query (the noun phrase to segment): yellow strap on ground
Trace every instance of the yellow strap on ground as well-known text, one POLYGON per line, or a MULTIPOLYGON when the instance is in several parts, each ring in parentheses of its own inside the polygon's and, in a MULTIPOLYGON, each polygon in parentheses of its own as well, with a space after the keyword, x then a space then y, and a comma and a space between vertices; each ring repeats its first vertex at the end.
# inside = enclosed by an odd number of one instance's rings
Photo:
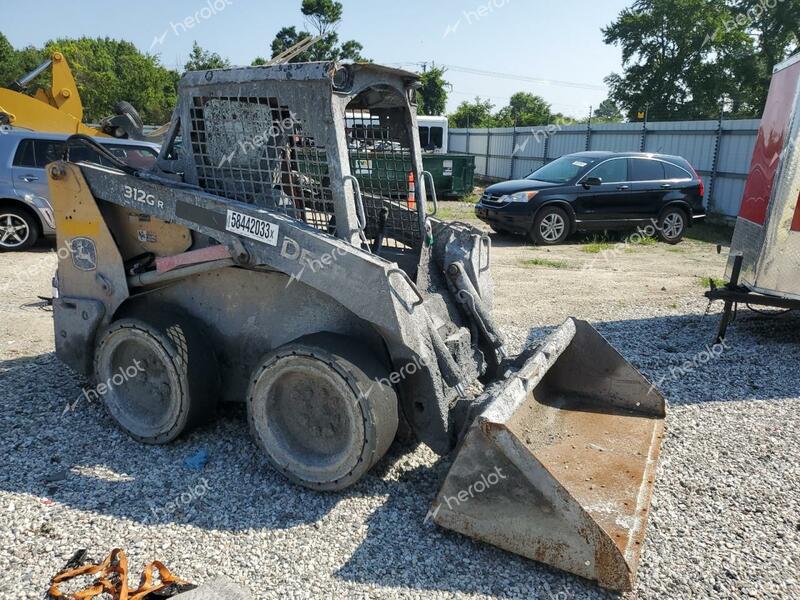
POLYGON ((160 591, 172 585, 186 585, 187 582, 177 577, 160 561, 153 561, 145 566, 141 576, 139 586, 131 592, 128 586, 128 560, 123 550, 116 548, 100 564, 90 564, 60 572, 52 578, 48 592, 48 598, 71 600, 92 600, 101 594, 108 593, 116 600, 143 600, 149 594, 160 591), (66 594, 59 589, 60 585, 66 582, 85 575, 98 575, 95 581, 88 587, 74 593, 66 594), (158 571, 158 583, 154 582, 154 570, 158 571))

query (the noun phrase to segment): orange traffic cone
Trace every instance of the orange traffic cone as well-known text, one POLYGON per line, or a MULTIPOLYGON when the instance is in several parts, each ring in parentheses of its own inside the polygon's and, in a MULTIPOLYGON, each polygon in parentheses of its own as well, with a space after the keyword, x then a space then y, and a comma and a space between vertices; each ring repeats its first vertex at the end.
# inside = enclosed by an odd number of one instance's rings
POLYGON ((409 171, 408 176, 408 205, 410 209, 415 210, 416 208, 416 189, 414 175, 413 171, 409 171))

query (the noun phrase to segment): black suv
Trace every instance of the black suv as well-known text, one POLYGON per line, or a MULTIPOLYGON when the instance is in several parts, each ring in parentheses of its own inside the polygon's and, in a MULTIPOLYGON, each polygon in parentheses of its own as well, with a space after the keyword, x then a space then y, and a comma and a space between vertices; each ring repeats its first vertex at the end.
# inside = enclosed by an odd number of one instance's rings
POLYGON ((540 168, 524 179, 498 183, 487 188, 476 208, 476 216, 500 233, 519 233, 527 235, 537 244, 551 245, 560 243, 577 230, 622 230, 648 227, 667 243, 678 243, 693 220, 706 217, 703 205, 704 187, 702 179, 685 159, 675 156, 641 153, 584 152, 564 156, 540 168))

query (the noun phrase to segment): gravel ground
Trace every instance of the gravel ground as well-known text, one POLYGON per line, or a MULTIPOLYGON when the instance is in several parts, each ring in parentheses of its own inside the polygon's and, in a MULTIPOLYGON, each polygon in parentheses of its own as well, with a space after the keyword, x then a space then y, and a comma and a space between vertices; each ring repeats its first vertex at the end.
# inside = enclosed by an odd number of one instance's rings
MULTIPOLYGON (((117 430, 99 405, 81 401, 65 412, 86 384, 58 362, 53 353, 52 314, 35 305, 36 295, 47 295, 54 258, 53 252, 43 247, 29 253, 0 255, 0 448, 5 461, 0 471, 0 599, 41 598, 50 577, 78 547, 99 558, 117 545, 127 550, 134 569, 157 557, 186 579, 200 583, 222 573, 252 590, 256 597, 451 598, 531 598, 550 600, 615 597, 581 580, 424 523, 425 514, 448 465, 422 446, 414 450, 393 448, 380 466, 346 494, 317 494, 291 485, 271 470, 247 435, 243 411, 227 408, 214 423, 167 447, 144 447, 117 430), (203 449, 210 457, 202 471, 191 470, 184 461, 203 449)), ((549 252, 525 247, 521 240, 499 238, 494 252, 498 316, 514 346, 539 338, 571 312, 592 322, 625 356, 657 383, 669 399, 670 411, 638 586, 627 598, 751 597, 800 599, 800 378, 788 371, 800 362, 800 315, 771 320, 743 310, 731 331, 729 348, 704 365, 699 361, 717 326, 716 308, 708 318, 698 276, 721 275, 725 258, 716 256, 711 244, 689 240, 676 249, 663 246, 621 247, 599 260, 575 243, 549 252), (532 256, 567 262, 552 268, 529 264, 532 256), (683 375, 675 369, 688 360, 699 365, 683 375)))

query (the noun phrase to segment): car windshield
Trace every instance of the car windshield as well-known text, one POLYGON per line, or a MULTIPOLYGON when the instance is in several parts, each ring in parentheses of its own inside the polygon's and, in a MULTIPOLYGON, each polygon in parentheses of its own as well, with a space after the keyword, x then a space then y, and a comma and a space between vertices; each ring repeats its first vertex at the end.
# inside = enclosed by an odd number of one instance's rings
POLYGON ((544 166, 527 176, 526 179, 543 181, 553 183, 566 183, 573 180, 580 173, 590 166, 596 163, 599 159, 580 156, 572 155, 562 157, 544 166))

